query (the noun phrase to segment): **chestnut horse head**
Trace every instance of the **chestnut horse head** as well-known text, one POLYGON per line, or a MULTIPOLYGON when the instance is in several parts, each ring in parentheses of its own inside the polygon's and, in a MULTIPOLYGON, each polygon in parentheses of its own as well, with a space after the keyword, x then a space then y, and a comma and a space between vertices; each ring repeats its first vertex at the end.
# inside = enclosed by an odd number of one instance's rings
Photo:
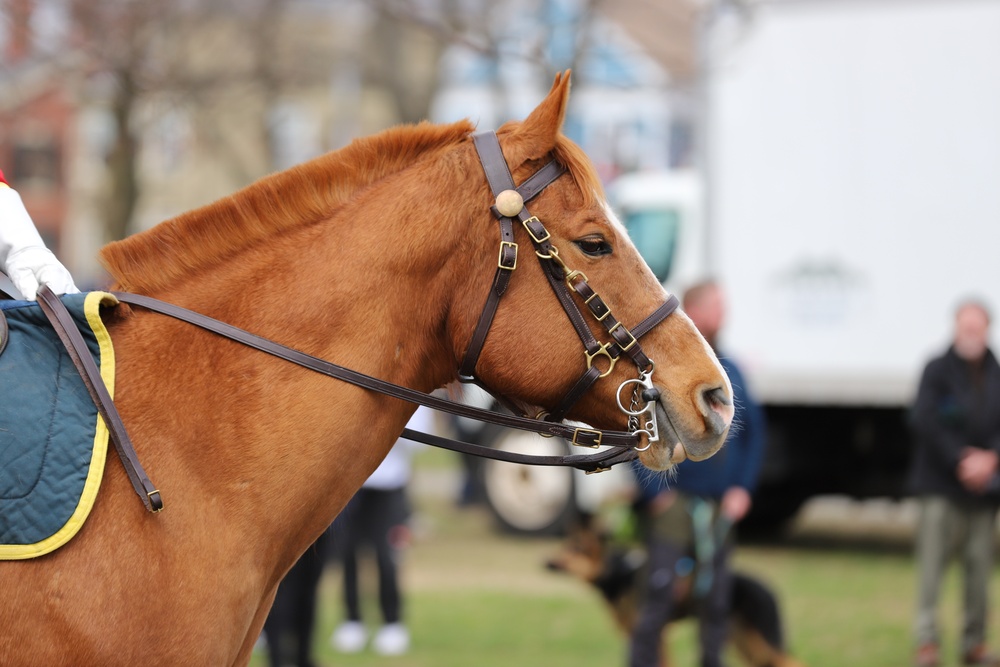
MULTIPOLYGON (((651 365, 639 368, 624 354, 614 359, 585 350, 554 291, 548 288, 544 263, 535 262, 534 254, 543 255, 535 234, 525 224, 518 239, 520 259, 497 313, 477 367, 478 378, 490 389, 529 414, 552 413, 589 363, 600 364, 603 376, 566 415, 599 428, 627 428, 615 394, 623 383, 645 371, 652 371, 652 383, 660 392, 656 407, 661 439, 640 452, 640 460, 649 468, 663 470, 685 458, 702 459, 714 453, 724 442, 733 414, 731 385, 711 349, 686 315, 677 311, 655 326, 640 342, 651 365)), ((530 206, 557 258, 569 289, 596 340, 614 344, 607 322, 620 321, 627 331, 655 311, 668 297, 629 239, 626 230, 610 210, 593 167, 579 148, 560 133, 567 103, 569 76, 558 76, 548 96, 525 121, 508 123, 497 132, 507 166, 518 184, 529 178, 550 160, 556 160, 567 172, 552 182, 530 206), (595 292, 603 305, 598 312, 586 307, 595 292), (590 288, 581 295, 580 279, 590 288)), ((458 294, 450 328, 453 352, 460 355, 468 343, 482 299, 483 286, 474 283, 475 288, 458 294)), ((478 179, 482 213, 475 219, 465 241, 466 253, 484 258, 496 254, 495 219, 486 213, 491 196, 478 179)), ((464 168, 476 173, 476 159, 464 168)), ((628 389, 617 399, 628 402, 628 389)))
MULTIPOLYGON (((415 407, 408 403, 325 377, 156 313, 121 306, 106 319, 115 352, 115 402, 146 470, 163 495, 165 510, 155 516, 143 512, 120 465, 109 459, 90 518, 72 542, 40 559, 0 562, 0 643, 9 664, 133 665, 138 664, 246 665, 281 577, 330 523, 393 445, 415 407)), ((376 378, 429 393, 453 380, 463 361, 498 267, 497 217, 469 122, 394 128, 263 180, 233 195, 104 248, 101 255, 119 290, 157 297, 376 378)), ((541 105, 524 121, 505 125, 498 133, 500 150, 516 184, 554 160, 566 170, 529 203, 562 265, 581 272, 624 328, 635 328, 668 298, 608 208, 595 172, 581 150, 560 134, 569 89, 569 76, 560 76, 541 105)), ((656 406, 661 438, 640 454, 648 467, 663 470, 685 457, 706 458, 723 444, 733 412, 730 386, 713 353, 688 319, 678 310, 640 337, 645 367, 624 356, 567 413, 597 428, 626 429, 629 421, 619 406, 618 386, 641 375, 659 391, 656 406)), ((473 369, 480 382, 529 412, 554 411, 587 367, 580 336, 536 259, 528 228, 518 225, 513 231, 520 255, 473 369)), ((611 338, 575 289, 569 297, 585 315, 578 323, 597 341, 611 338)))

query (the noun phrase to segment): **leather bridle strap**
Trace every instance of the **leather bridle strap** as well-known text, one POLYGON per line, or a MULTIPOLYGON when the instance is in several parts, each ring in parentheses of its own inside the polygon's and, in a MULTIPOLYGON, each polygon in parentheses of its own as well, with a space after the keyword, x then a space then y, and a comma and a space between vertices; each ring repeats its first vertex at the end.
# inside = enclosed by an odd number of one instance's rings
POLYGON ((152 512, 160 512, 163 508, 161 494, 150 481, 138 459, 128 434, 89 350, 72 317, 67 308, 48 286, 43 284, 37 292, 38 303, 59 337, 84 383, 98 411, 105 423, 127 474, 133 487, 147 509, 152 512))
MULTIPOLYGON (((515 190, 514 182, 494 131, 473 135, 473 141, 493 196, 507 190, 515 190)), ((475 381, 475 368, 502 294, 492 288, 459 370, 459 379, 464 382, 475 381)), ((557 296, 570 318, 573 325, 588 351, 593 353, 600 347, 568 294, 560 294, 557 289, 557 296)), ((561 165, 550 163, 521 186, 532 184, 524 191, 533 197, 565 171, 561 165)), ((494 205, 492 210, 499 220, 502 228, 513 225, 513 218, 501 214, 494 205)), ((517 217, 523 224, 530 216, 523 207, 517 217)), ((507 282, 513 268, 505 272, 507 282)), ((501 251, 505 247, 501 238, 501 251)), ((547 274, 550 282, 554 279, 547 274)))
MULTIPOLYGON (((378 393, 459 416, 550 436, 560 437, 580 445, 594 447, 604 445, 616 447, 633 447, 641 443, 641 435, 622 431, 592 429, 572 426, 489 411, 457 403, 370 376, 312 356, 207 316, 148 296, 121 292, 112 292, 120 302, 142 307, 189 323, 211 332, 311 370, 378 393)), ((524 463, 530 463, 532 457, 526 455, 524 463)))
POLYGON ((634 448, 612 447, 592 455, 527 455, 501 450, 486 446, 467 443, 413 430, 406 428, 399 437, 457 452, 511 463, 546 466, 568 466, 590 473, 608 470, 614 465, 634 460, 639 454, 634 448))
MULTIPOLYGON (((475 368, 489 332, 501 298, 506 290, 513 272, 517 265, 518 245, 514 241, 513 220, 502 215, 493 207, 494 213, 498 219, 501 233, 497 268, 490 290, 458 372, 459 380, 465 382, 475 382, 475 368)), ((484 144, 491 136, 495 141, 496 135, 491 132, 474 135, 473 140, 483 166, 491 190, 497 192, 508 189, 514 189, 513 180, 505 160, 484 160, 484 155, 490 155, 484 144)), ((516 189, 525 202, 530 201, 548 185, 564 173, 566 168, 552 160, 516 189)))

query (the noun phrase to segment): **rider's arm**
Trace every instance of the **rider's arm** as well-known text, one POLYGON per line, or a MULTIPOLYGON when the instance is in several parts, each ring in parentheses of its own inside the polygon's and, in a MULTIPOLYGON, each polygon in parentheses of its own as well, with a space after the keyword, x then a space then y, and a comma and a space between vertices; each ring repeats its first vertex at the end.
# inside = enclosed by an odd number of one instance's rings
POLYGON ((57 294, 78 292, 68 271, 45 245, 17 192, 10 187, 0 171, 0 267, 8 276, 21 293, 28 299, 34 299, 39 285, 45 282, 57 294))

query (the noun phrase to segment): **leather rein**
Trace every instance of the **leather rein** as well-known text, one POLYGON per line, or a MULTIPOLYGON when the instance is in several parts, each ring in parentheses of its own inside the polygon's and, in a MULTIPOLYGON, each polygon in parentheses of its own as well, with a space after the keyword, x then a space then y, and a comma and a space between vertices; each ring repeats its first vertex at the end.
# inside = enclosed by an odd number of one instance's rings
MULTIPOLYGON (((630 461, 658 439, 655 410, 656 392, 651 379, 654 366, 637 341, 679 307, 674 295, 630 331, 618 320, 580 271, 574 271, 564 263, 543 224, 523 206, 566 171, 553 160, 516 189, 494 131, 472 137, 498 205, 491 207, 500 224, 501 238, 497 269, 491 289, 458 373, 460 381, 480 383, 474 371, 500 300, 517 265, 518 244, 514 240, 514 219, 527 230, 543 271, 583 343, 588 368, 551 415, 535 418, 486 410, 462 404, 379 379, 312 356, 199 313, 143 295, 113 292, 118 301, 166 315, 319 373, 379 393, 461 417, 564 439, 576 446, 609 448, 589 455, 542 456, 521 454, 405 429, 400 437, 458 452, 519 464, 572 467, 590 473, 607 470, 615 464, 630 461), (623 382, 618 389, 617 406, 629 416, 629 431, 591 429, 561 423, 563 416, 597 380, 610 374, 621 355, 627 355, 636 364, 640 377, 623 382), (576 292, 613 340, 607 343, 597 342, 571 292, 576 292), (631 386, 632 397, 629 409, 621 404, 620 390, 631 386), (648 443, 639 447, 645 434, 648 443), (608 367, 601 371, 598 360, 608 367)), ((64 304, 45 284, 38 291, 39 304, 65 346, 107 427, 131 482, 147 510, 158 513, 163 508, 162 496, 143 470, 124 425, 84 341, 64 304)))

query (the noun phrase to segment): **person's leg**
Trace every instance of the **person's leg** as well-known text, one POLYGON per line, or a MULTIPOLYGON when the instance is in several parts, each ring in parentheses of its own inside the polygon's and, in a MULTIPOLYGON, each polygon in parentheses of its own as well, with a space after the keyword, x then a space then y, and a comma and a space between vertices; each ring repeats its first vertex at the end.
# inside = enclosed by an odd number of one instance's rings
POLYGON ((968 511, 968 525, 963 556, 964 582, 964 621, 962 641, 963 656, 979 650, 985 645, 987 621, 989 580, 993 564, 994 529, 997 512, 993 509, 977 509, 968 511))
POLYGON ((289 647, 292 642, 291 631, 294 625, 293 621, 295 602, 291 593, 291 588, 286 577, 279 585, 275 598, 264 624, 264 632, 269 663, 271 667, 281 667, 291 663, 291 656, 294 650, 289 647))
POLYGON ((343 570, 343 587, 344 619, 334 632, 330 640, 335 649, 343 653, 355 653, 361 651, 367 642, 367 632, 362 624, 359 591, 357 554, 360 544, 363 524, 364 488, 357 493, 331 527, 330 547, 339 554, 343 570))
POLYGON ((394 543, 398 532, 403 526, 406 519, 406 498, 403 489, 380 491, 371 521, 373 531, 372 542, 375 553, 378 571, 380 605, 385 625, 399 623, 402 617, 402 598, 398 573, 398 545, 394 543))
POLYGON ((950 503, 944 497, 934 496, 921 497, 916 549, 918 580, 918 601, 915 628, 915 634, 918 647, 939 646, 940 639, 937 621, 937 607, 942 577, 949 557, 952 538, 950 503))
POLYGON ((729 559, 732 548, 728 541, 717 545, 712 564, 712 579, 710 588, 699 606, 699 639, 701 651, 701 667, 721 667, 722 655, 729 629, 729 618, 732 589, 732 574, 729 568, 729 559))
POLYGON ((409 633, 403 621, 403 599, 398 574, 398 564, 401 534, 406 531, 405 522, 407 518, 406 497, 403 489, 394 489, 379 492, 370 524, 373 530, 372 541, 378 569, 380 606, 384 623, 373 640, 373 648, 377 653, 385 655, 400 655, 408 651, 410 643, 409 633))
POLYGON ((674 589, 677 577, 676 570, 677 564, 683 555, 681 548, 671 542, 653 538, 648 544, 648 570, 643 600, 637 621, 629 641, 629 667, 659 667, 660 661, 662 631, 670 619, 674 604, 674 589))
POLYGON ((357 553, 360 546, 364 519, 363 515, 366 503, 366 491, 361 488, 345 509, 344 521, 337 526, 336 538, 341 542, 338 546, 342 557, 343 577, 343 598, 345 609, 345 619, 349 621, 360 622, 361 618, 358 577, 357 553))
POLYGON ((297 636, 296 664, 300 667, 312 667, 312 645, 315 625, 317 590, 325 562, 326 554, 325 544, 326 534, 324 533, 302 556, 295 567, 299 569, 297 587, 298 596, 294 631, 297 636))
POLYGON ((273 667, 284 667, 288 665, 307 667, 311 664, 310 657, 315 589, 318 576, 317 558, 314 547, 310 547, 288 572, 280 584, 264 627, 270 662, 273 667))

